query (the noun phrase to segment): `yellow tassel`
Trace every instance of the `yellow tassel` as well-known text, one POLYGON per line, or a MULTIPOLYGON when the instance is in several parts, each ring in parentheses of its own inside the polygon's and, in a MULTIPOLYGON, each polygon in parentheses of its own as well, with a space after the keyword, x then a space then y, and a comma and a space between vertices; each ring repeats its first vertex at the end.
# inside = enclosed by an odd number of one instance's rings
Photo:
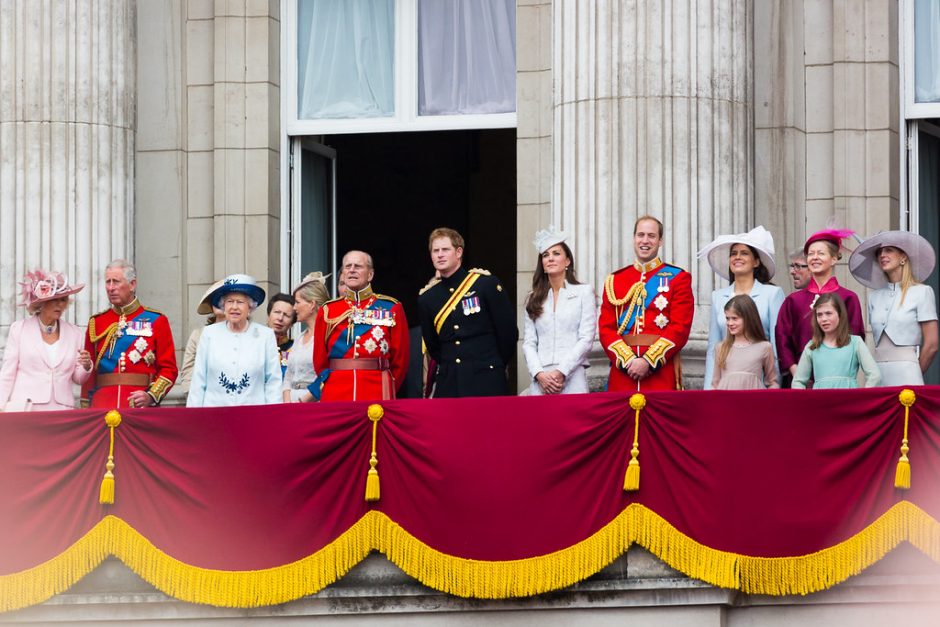
MULTIPOLYGON (((371 467, 368 472, 367 477, 365 501, 378 501, 380 498, 380 481, 378 473, 375 467, 371 467)), ((374 458, 370 460, 370 464, 376 459, 374 458)))
POLYGON ((377 469, 376 467, 378 463, 376 447, 377 430, 378 422, 384 415, 384 410, 380 404, 373 404, 368 407, 367 415, 372 424, 372 448, 366 485, 365 499, 368 503, 380 500, 380 481, 377 469))
POLYGON ((636 457, 639 453, 638 448, 635 447, 631 452, 632 457, 628 465, 624 482, 624 491, 636 491, 639 489, 640 475, 640 468, 639 463, 636 457))
POLYGON ((645 396, 640 393, 635 393, 630 398, 629 402, 630 406, 635 412, 635 425, 633 446, 631 452, 631 456, 625 476, 623 491, 638 491, 640 483, 640 468, 638 459, 639 451, 638 443, 640 412, 646 405, 645 396))
POLYGON ((114 464, 109 459, 108 468, 102 480, 99 493, 99 503, 102 504, 110 505, 114 503, 114 476, 112 471, 114 464))
POLYGON ((106 464, 106 472, 102 480, 99 492, 99 504, 110 505, 114 503, 115 493, 114 475, 113 471, 115 467, 114 460, 114 446, 115 428, 120 425, 122 419, 119 413, 115 410, 111 410, 106 414, 105 419, 106 424, 109 429, 109 452, 106 464))
POLYGON ((900 450, 901 454, 897 464, 895 478, 895 487, 899 489, 910 489, 911 485, 911 469, 909 459, 907 455, 909 451, 908 438, 909 414, 910 408, 916 400, 916 395, 911 389, 904 389, 899 394, 899 401, 904 407, 904 429, 902 443, 900 450))

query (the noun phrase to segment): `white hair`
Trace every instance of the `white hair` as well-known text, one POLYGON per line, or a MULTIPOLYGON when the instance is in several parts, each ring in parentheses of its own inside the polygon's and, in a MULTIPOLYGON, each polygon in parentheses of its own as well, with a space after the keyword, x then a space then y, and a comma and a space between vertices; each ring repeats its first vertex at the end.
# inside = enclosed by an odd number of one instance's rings
POLYGON ((135 266, 128 260, 119 258, 113 260, 106 266, 106 270, 115 270, 113 269, 121 270, 125 278, 128 282, 136 280, 137 275, 135 266))

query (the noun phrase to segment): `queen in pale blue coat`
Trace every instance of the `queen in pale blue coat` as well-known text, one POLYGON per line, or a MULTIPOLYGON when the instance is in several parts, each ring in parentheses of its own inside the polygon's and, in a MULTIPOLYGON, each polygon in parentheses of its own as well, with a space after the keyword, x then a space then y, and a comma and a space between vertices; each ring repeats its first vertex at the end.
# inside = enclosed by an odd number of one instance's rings
POLYGON ((188 407, 208 407, 269 404, 281 402, 281 366, 274 332, 266 326, 250 321, 249 315, 265 299, 265 293, 249 275, 236 274, 226 278, 210 297, 212 305, 223 310, 224 320, 205 328, 199 340, 187 404, 188 407))
POLYGON ((573 254, 565 242, 566 234, 550 229, 537 232, 535 242, 539 255, 533 279, 533 289, 526 298, 523 350, 532 380, 529 391, 533 395, 566 393, 585 393, 589 391, 586 375, 587 357, 597 332, 597 315, 594 292, 590 285, 578 283, 575 273, 573 254))
POLYGON ((730 281, 730 285, 712 291, 709 330, 705 369, 705 389, 710 389, 715 366, 716 346, 726 337, 727 329, 724 314, 724 305, 735 295, 748 294, 756 305, 767 338, 774 338, 778 313, 785 297, 782 288, 768 283, 775 273, 774 246, 772 235, 762 226, 758 226, 746 233, 720 236, 697 253, 700 258, 706 256, 711 267, 720 276, 730 281))

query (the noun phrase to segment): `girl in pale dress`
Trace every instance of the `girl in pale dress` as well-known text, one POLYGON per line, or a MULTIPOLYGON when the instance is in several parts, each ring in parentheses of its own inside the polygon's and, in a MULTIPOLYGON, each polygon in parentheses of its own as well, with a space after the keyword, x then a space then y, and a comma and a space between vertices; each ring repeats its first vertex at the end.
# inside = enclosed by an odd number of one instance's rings
POLYGON ((868 298, 868 313, 874 341, 874 357, 882 375, 882 386, 924 385, 923 374, 930 366, 938 350, 938 318, 934 290, 929 286, 922 283, 931 273, 935 265, 935 253, 927 240, 913 232, 889 231, 880 233, 867 239, 854 251, 849 263, 852 274, 861 283, 873 289, 868 298))
POLYGON ((302 281, 293 291, 294 311, 298 321, 306 326, 304 333, 296 340, 288 356, 282 389, 284 403, 315 401, 313 394, 307 389, 317 377, 313 364, 313 328, 318 310, 329 298, 325 282, 329 275, 324 275, 320 272, 311 272, 304 277, 302 281))
POLYGON ((773 347, 765 335, 763 323, 753 299, 744 293, 730 298, 724 307, 727 334, 724 339, 717 347, 711 388, 723 390, 742 390, 779 388, 773 347))
POLYGON ((813 389, 841 389, 858 387, 857 377, 859 369, 863 370, 866 381, 865 387, 875 387, 880 384, 881 376, 877 366, 863 339, 859 336, 850 334, 847 310, 844 300, 835 291, 819 295, 813 306, 813 338, 806 346, 797 365, 792 388, 805 389, 809 382, 813 380, 813 389))
POLYGON ((594 293, 590 285, 579 283, 576 277, 572 252, 565 242, 566 234, 551 228, 537 232, 534 244, 540 253, 533 278, 533 288, 527 297, 523 349, 532 382, 528 391, 532 395, 589 392, 586 374, 588 364, 587 355, 593 343, 597 328, 597 316, 594 293))

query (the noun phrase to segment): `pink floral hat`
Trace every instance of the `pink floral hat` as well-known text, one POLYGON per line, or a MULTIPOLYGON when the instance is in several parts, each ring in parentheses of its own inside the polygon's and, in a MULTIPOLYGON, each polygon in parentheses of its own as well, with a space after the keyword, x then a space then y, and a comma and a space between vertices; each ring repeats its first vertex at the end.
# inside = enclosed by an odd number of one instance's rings
POLYGON ((70 296, 82 290, 86 286, 82 283, 69 286, 67 277, 60 273, 38 269, 26 273, 23 281, 18 282, 21 287, 22 305, 26 307, 30 312, 34 312, 44 302, 70 296))

